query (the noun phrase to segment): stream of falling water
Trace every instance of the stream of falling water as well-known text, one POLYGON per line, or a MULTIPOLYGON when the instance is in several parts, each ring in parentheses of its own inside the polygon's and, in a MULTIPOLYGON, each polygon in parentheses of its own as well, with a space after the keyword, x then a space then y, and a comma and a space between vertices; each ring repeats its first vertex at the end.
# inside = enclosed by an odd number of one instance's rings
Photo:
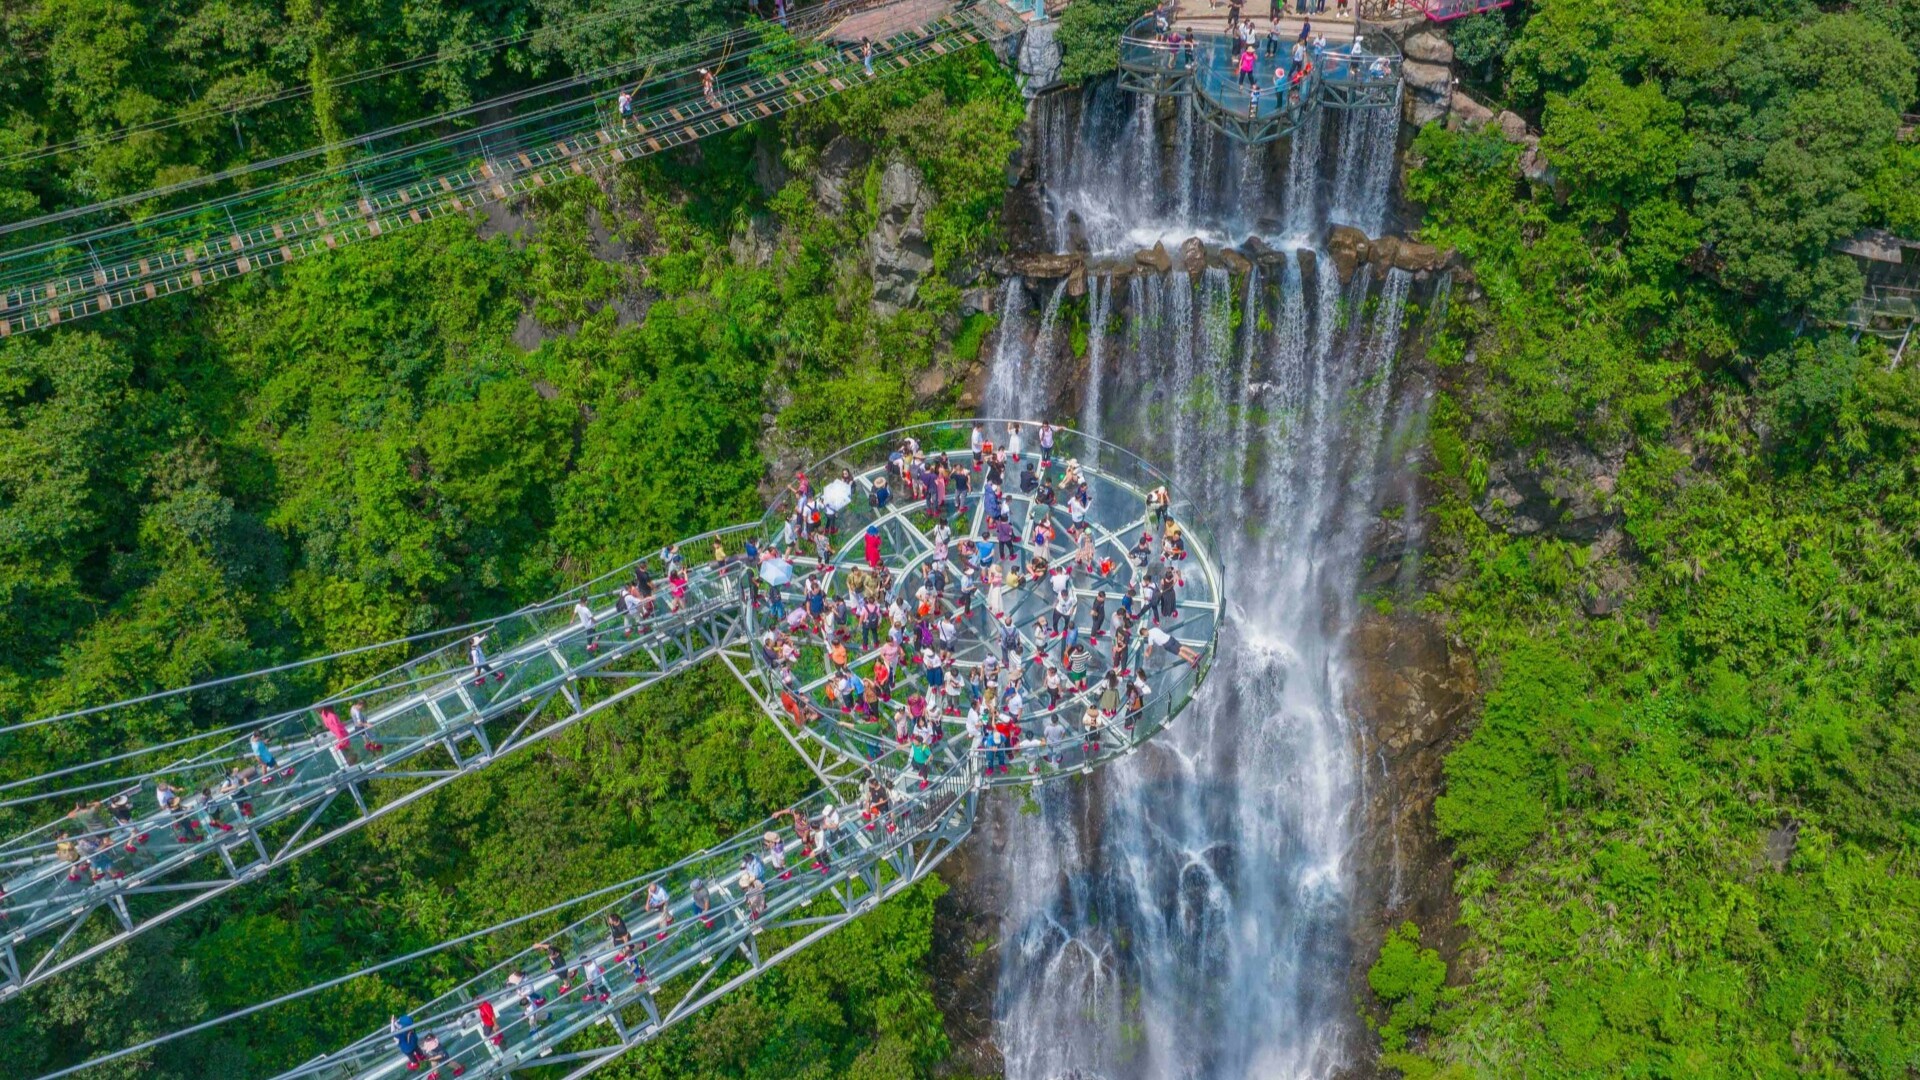
MULTIPOLYGON (((1201 505, 1236 598, 1213 674, 1200 699, 1167 734, 1090 785, 1046 788, 1035 813, 1001 810, 1007 838, 997 1036, 1010 1080, 1324 1077, 1341 1067, 1352 1020, 1348 948, 1350 815, 1359 782, 1342 647, 1388 431, 1399 425, 1391 379, 1412 277, 1396 269, 1380 280, 1364 267, 1342 286, 1323 253, 1310 279, 1291 254, 1236 281, 1225 270, 1089 280, 1087 362, 1077 424, 1160 462, 1201 505)), ((1338 118, 1302 137, 1280 183, 1266 183, 1265 151, 1221 145, 1181 107, 1160 139, 1151 109, 1105 85, 1076 98, 1045 95, 1034 103, 1041 177, 1058 240, 1070 212, 1095 252, 1119 252, 1196 233, 1244 239, 1252 222, 1268 221, 1274 245, 1306 243, 1328 216, 1385 216, 1396 125, 1338 118), (1334 196, 1334 207, 1318 206, 1327 171, 1383 190, 1334 196)), ((1009 282, 985 406, 988 414, 1039 417, 1065 375, 1053 343, 1063 287, 1046 285, 1037 338, 1024 282, 1009 282)))

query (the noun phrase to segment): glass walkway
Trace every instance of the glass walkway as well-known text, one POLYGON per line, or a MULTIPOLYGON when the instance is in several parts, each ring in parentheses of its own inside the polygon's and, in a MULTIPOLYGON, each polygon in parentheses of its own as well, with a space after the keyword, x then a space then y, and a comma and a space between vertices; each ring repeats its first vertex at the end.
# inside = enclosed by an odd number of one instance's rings
POLYGON ((52 230, 52 236, 0 253, 0 339, 198 288, 519 195, 680 146, 836 94, 1019 29, 1022 19, 995 0, 828 0, 793 12, 785 25, 755 20, 746 27, 513 95, 510 116, 471 127, 417 121, 292 156, 294 166, 271 160, 224 177, 236 190, 220 197, 199 192, 183 204, 177 191, 156 191, 5 228, 28 237, 52 230), (348 165, 314 170, 303 164, 328 149, 352 154, 348 165), (632 113, 623 118, 614 107, 621 86, 633 93, 632 113), (860 38, 873 39, 872 76, 862 64, 860 38), (72 220, 106 222, 77 232, 63 223, 72 220), (138 205, 141 220, 128 221, 125 210, 138 205))
POLYGON ((1259 26, 1251 45, 1237 33, 1201 28, 1205 24, 1163 7, 1148 13, 1123 34, 1119 48, 1119 82, 1123 88, 1157 96, 1194 97, 1202 121, 1231 139, 1257 145, 1288 137, 1321 111, 1397 108, 1404 60, 1392 39, 1381 29, 1342 18, 1315 23, 1310 19, 1289 19, 1296 32, 1271 37, 1259 26))
POLYGON ((318 702, 108 761, 67 767, 7 787, 8 805, 63 807, 79 791, 88 799, 0 848, 3 993, 11 996, 370 821, 710 658, 728 664, 821 781, 820 792, 732 839, 651 874, 596 891, 596 908, 569 928, 412 1011, 398 1030, 374 1032, 288 1076, 499 1075, 537 1063, 583 1076, 928 874, 972 829, 978 795, 995 787, 1057 781, 1132 752, 1175 719, 1208 674, 1222 609, 1219 565, 1184 496, 1153 466, 1121 448, 1076 433, 998 420, 924 424, 871 439, 805 470, 764 520, 702 535, 500 620, 448 630, 411 661, 318 702), (110 933, 84 949, 69 944, 102 911, 110 933), (123 774, 110 781, 76 782, 99 769, 123 774))

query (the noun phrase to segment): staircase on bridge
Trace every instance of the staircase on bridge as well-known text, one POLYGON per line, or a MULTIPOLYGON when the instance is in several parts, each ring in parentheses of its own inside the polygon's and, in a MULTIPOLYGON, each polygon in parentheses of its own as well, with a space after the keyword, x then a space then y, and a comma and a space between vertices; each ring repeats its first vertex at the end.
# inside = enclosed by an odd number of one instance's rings
MULTIPOLYGON (((25 333, 213 284, 474 208, 671 149, 827 97, 1018 30, 1023 19, 996 0, 833 0, 793 14, 788 28, 763 22, 631 63, 624 70, 637 75, 632 116, 622 122, 610 87, 575 89, 571 97, 465 133, 375 153, 340 170, 322 170, 265 185, 258 191, 156 214, 150 220, 55 238, 0 257, 0 337, 25 333), (873 40, 872 76, 867 75, 858 48, 862 36, 873 40), (702 69, 719 72, 711 93, 702 88, 702 69)), ((355 144, 371 146, 379 133, 355 144)))
MULTIPOLYGON (((868 587, 867 529, 879 538, 894 595, 906 598, 935 565, 957 578, 961 540, 989 538, 980 500, 933 517, 923 501, 878 497, 888 458, 907 438, 967 469, 972 422, 923 424, 852 447, 810 470, 813 477, 847 476, 843 490, 823 492, 836 533, 823 547, 794 542, 786 512, 681 542, 654 561, 657 605, 623 614, 614 592, 634 578, 633 565, 480 628, 463 627, 411 662, 312 706, 238 725, 267 744, 270 768, 245 737, 221 740, 185 759, 111 785, 84 785, 101 798, 124 794, 135 808, 122 819, 105 807, 55 819, 0 848, 5 962, 0 996, 10 996, 271 871, 290 860, 709 658, 728 665, 823 784, 797 811, 817 821, 829 805, 848 808, 829 857, 816 866, 794 835, 778 842, 792 873, 767 872, 756 886, 739 877, 749 855, 771 861, 764 837, 789 835, 770 821, 638 881, 555 940, 562 964, 524 953, 422 1007, 413 1018, 420 1038, 432 1032, 446 1067, 493 1076, 538 1063, 589 1073, 923 877, 970 832, 979 791, 1066 779, 1137 751, 1187 706, 1207 672, 1223 606, 1220 571, 1184 497, 1153 467, 1120 448, 1073 432, 1059 433, 1051 476, 1076 466, 1089 482, 1092 558, 1067 542, 1044 550, 1048 573, 1073 566, 1071 591, 1083 605, 1104 590, 1114 606, 1159 542, 1162 572, 1179 577, 1179 611, 1157 656, 1138 646, 1118 659, 1137 695, 1113 715, 1098 711, 1101 674, 1116 662, 1096 638, 1089 682, 1044 705, 1039 659, 1066 645, 1029 626, 1058 596, 1040 581, 1005 598, 1020 686, 1034 704, 1006 750, 986 748, 956 708, 930 710, 941 736, 923 784, 903 745, 832 693, 826 641, 800 632, 795 653, 782 660, 772 648, 783 625, 774 563, 821 576, 831 589, 868 587), (1173 559, 1147 494, 1163 486, 1174 493, 1167 515, 1185 528, 1184 554, 1173 559), (886 814, 860 817, 872 783, 888 794, 886 814), (68 946, 98 916, 109 933, 81 949, 68 946), (659 881, 669 895, 666 919, 640 886, 659 881), (623 916, 632 940, 609 937, 607 910, 623 916), (182 791, 180 804, 162 808, 154 796, 161 783, 182 791), (1169 654, 1183 645, 1202 653, 1194 664, 1169 654), (323 708, 342 716, 343 731, 318 719, 323 708), (484 633, 484 654, 477 663, 466 647, 484 633), (498 1027, 483 1024, 480 1002, 493 1007, 498 1027)), ((409 1071, 390 1034, 379 1031, 288 1073, 299 1077, 397 1077, 409 1071)), ((955 623, 967 633, 953 651, 952 685, 988 664, 1000 631, 979 597, 955 623)), ((1008 484, 1009 514, 1023 535, 1055 511, 1008 484)), ((929 682, 907 664, 889 709, 929 682)), ((866 671, 876 653, 867 649, 847 666, 866 671)), ((1040 554, 1034 541, 1021 542, 1020 564, 1040 554)), ((49 802, 78 788, 14 799, 49 802)))

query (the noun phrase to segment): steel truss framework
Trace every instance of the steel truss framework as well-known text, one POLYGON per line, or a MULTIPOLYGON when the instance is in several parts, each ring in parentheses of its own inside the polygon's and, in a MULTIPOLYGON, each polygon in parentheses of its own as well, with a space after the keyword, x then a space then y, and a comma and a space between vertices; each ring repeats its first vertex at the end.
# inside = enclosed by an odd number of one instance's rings
MULTIPOLYGON (((77 819, 70 814, 0 847, 1 1001, 437 790, 455 779, 554 735, 741 640, 745 616, 737 597, 737 576, 711 564, 690 568, 684 608, 676 612, 657 600, 654 616, 625 623, 611 591, 631 570, 495 625, 496 636, 521 635, 485 659, 488 670, 477 680, 463 642, 427 654, 353 696, 366 704, 364 724, 340 740, 303 711, 272 724, 274 769, 233 765, 251 754, 244 738, 139 777, 115 792, 139 810, 123 823, 100 809, 77 819), (81 948, 68 948, 96 913, 109 912, 111 931, 81 948), (176 809, 161 808, 156 796, 161 784, 185 793, 176 809), (572 605, 582 599, 595 611, 596 627, 583 626, 572 605)), ((705 537, 737 546, 753 528, 738 527, 705 537)))
MULTIPOLYGON (((284 1080, 511 1075, 518 1068, 565 1066, 567 1078, 590 1074, 927 876, 973 829, 979 794, 992 785, 1062 779, 1137 749, 1184 708, 1208 668, 1176 661, 1153 678, 1155 706, 1136 715, 1141 723, 1092 735, 1080 767, 992 779, 984 755, 961 739, 930 781, 906 767, 905 751, 836 738, 827 724, 795 726, 781 695, 785 686, 751 641, 758 605, 749 602, 744 551, 750 538, 776 537, 778 514, 684 542, 673 553, 713 541, 712 561, 686 567, 685 607, 624 622, 610 600, 632 566, 513 616, 526 626, 477 669, 449 645, 410 664, 381 686, 356 690, 378 705, 344 743, 331 731, 276 742, 275 782, 250 792, 251 811, 226 831, 210 825, 248 793, 205 800, 186 813, 144 818, 104 829, 134 869, 123 876, 70 882, 79 895, 36 906, 42 932, 8 944, 10 992, 37 983, 438 788, 711 657, 727 665, 821 782, 821 789, 786 812, 657 872, 598 891, 618 898, 415 1011, 405 1032, 415 1069, 394 1032, 375 1032, 284 1074, 284 1080), (116 921, 108 939, 69 955, 61 950, 95 911, 106 909, 116 921), (143 866, 156 833, 189 816, 205 831, 143 866), (884 811, 859 812, 871 780, 889 795, 884 811), (818 824, 809 848, 788 825, 796 814, 818 824), (19 945, 52 937, 35 959, 22 963, 19 945), (594 618, 578 619, 575 603, 586 603, 594 618)), ((1093 521, 1099 544, 1116 550, 1149 519, 1132 510, 1164 476, 1119 448, 1063 431, 1062 440, 1110 469, 1085 468, 1107 506, 1093 521)), ((1176 641, 1211 651, 1221 610, 1220 575, 1202 531, 1188 527, 1196 602, 1176 641)), ((880 437, 877 445, 910 433, 936 452, 964 438, 968 423, 925 425, 880 437)), ((878 516, 931 545, 904 506, 878 516)), ((1193 508, 1175 491, 1169 513, 1184 524, 1193 508)), ((232 746, 195 757, 192 770, 237 751, 232 746)))
MULTIPOLYGON (((747 859, 772 860, 764 836, 784 826, 775 818, 647 878, 646 883, 549 938, 560 959, 537 947, 524 951, 417 1010, 410 1030, 424 1043, 420 1065, 432 1080, 462 1073, 474 1078, 510 1075, 516 1068, 570 1066, 564 1076, 583 1077, 671 1027, 924 878, 972 831, 977 795, 970 778, 955 772, 924 789, 896 779, 894 811, 886 818, 863 823, 856 815, 823 850, 804 848, 790 838, 779 846, 787 869, 767 868, 763 884, 748 886, 740 876, 747 859), (667 918, 648 902, 648 884, 665 889, 667 918), (609 926, 608 913, 621 916, 625 938, 609 926), (695 901, 695 888, 704 888, 705 909, 695 901), (484 1001, 494 1011, 491 1025, 480 1008, 484 1001)), ((408 1075, 408 1060, 390 1032, 377 1032, 281 1075, 281 1080, 361 1080, 408 1075)), ((852 799, 852 791, 827 789, 792 809, 811 816, 852 799)))
MULTIPOLYGON (((1056 704, 1023 710, 1023 729, 1041 734, 1052 719, 1072 735, 1063 745, 1045 746, 1043 738, 1031 738, 1001 759, 1006 768, 981 780, 987 786, 1021 785, 1071 772, 1089 772, 1102 761, 1134 752, 1182 709, 1207 673, 1223 606, 1218 568, 1205 535, 1187 530, 1180 560, 1133 563, 1141 535, 1156 535, 1159 523, 1147 509, 1150 490, 1168 484, 1156 469, 1122 450, 1070 431, 1057 434, 1049 476, 1057 480, 1081 456, 1103 468, 1082 468, 1091 501, 1079 510, 1090 530, 1085 560, 1072 541, 1047 551, 1046 573, 1066 572, 1071 583, 1064 591, 1036 584, 1004 592, 998 619, 984 581, 955 617, 955 644, 942 681, 949 692, 975 672, 985 675, 1002 631, 1013 632, 1018 673, 1011 681, 1036 703, 1047 697, 1041 656, 1063 672, 1065 639, 1034 629, 1063 591, 1072 593, 1076 622, 1099 598, 1116 609, 1133 581, 1171 571, 1177 582, 1176 615, 1150 619, 1172 639, 1158 658, 1147 659, 1137 637, 1128 658, 1114 665, 1110 636, 1090 635, 1085 688, 1066 687, 1056 704), (1108 718, 1093 730, 1085 728, 1086 709, 1098 702, 1103 676, 1110 670, 1146 688, 1140 712, 1108 718), (1191 666, 1176 655, 1180 646, 1194 650, 1201 659, 1191 666)), ((945 573, 949 601, 962 574, 962 544, 990 542, 984 498, 953 499, 936 515, 918 498, 881 503, 873 496, 893 445, 885 437, 842 450, 825 464, 826 474, 844 477, 848 501, 835 515, 839 538, 828 559, 836 587, 869 570, 862 537, 869 527, 881 541, 879 559, 894 580, 889 596, 907 604, 933 571, 945 573)), ((820 636, 804 636, 799 660, 789 668, 770 663, 766 648, 755 650, 763 685, 781 684, 804 706, 806 723, 796 726, 806 742, 831 742, 833 751, 853 760, 883 760, 901 747, 878 718, 862 716, 823 693, 836 676, 820 636)), ((962 718, 961 695, 930 690, 919 666, 907 664, 882 711, 895 708, 910 693, 925 692, 942 732, 934 753, 945 765, 957 767, 962 756, 982 752, 962 718)), ((1054 507, 1010 484, 999 497, 1022 536, 1048 517, 1068 518, 1067 503, 1057 498, 1054 507)), ((914 428, 914 435, 930 443, 970 438, 971 424, 935 424, 914 428)), ((964 446, 938 450, 954 467, 968 471, 979 458, 964 446)), ((882 650, 869 645, 849 652, 849 667, 868 671, 882 650)), ((779 628, 764 607, 751 613, 759 635, 779 628)), ((1021 544, 1023 569, 1032 570, 1035 548, 1021 544)), ((772 518, 763 526, 770 535, 784 526, 772 518)), ((819 558, 794 559, 818 572, 819 558)))

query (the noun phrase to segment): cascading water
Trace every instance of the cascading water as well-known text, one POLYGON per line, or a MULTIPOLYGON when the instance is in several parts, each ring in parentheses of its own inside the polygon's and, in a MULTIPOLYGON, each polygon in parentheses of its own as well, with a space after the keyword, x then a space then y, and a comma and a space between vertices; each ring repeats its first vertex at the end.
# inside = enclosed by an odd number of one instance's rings
POLYGON ((1334 195, 1329 215, 1333 221, 1358 228, 1369 236, 1377 236, 1384 230, 1389 209, 1390 186, 1394 165, 1394 137, 1399 121, 1398 96, 1393 109, 1353 112, 1342 128, 1340 147, 1332 187, 1334 195))
MULTIPOLYGON (((1149 451, 1201 507, 1237 599, 1212 678, 1190 712, 1146 751, 1087 786, 1045 789, 1038 814, 1007 812, 998 1037, 1010 1080, 1321 1077, 1341 1066, 1352 1016, 1348 985, 1349 813, 1358 781, 1342 646, 1388 428, 1406 423, 1394 413, 1393 369, 1412 276, 1395 269, 1379 280, 1364 266, 1343 286, 1324 255, 1310 277, 1291 253, 1237 279, 1224 270, 1090 278, 1086 378, 1079 397, 1079 427, 1149 451)), ((1281 183, 1265 183, 1265 151, 1224 144, 1182 112, 1168 120, 1173 159, 1167 161, 1150 109, 1109 86, 1035 101, 1040 177, 1053 223, 1075 213, 1094 252, 1117 253, 1190 233, 1245 239, 1251 222, 1268 221, 1274 245, 1299 244, 1319 226, 1320 131, 1302 137, 1281 183), (1224 186, 1202 168, 1210 159, 1230 172, 1224 186)), ((1056 381, 1054 335, 1048 328, 1028 347, 1025 284, 1011 283, 985 406, 988 414, 1038 416, 1056 381)), ((1354 160, 1391 159, 1395 124, 1329 118, 1342 163, 1354 138, 1374 140, 1354 160)), ((1042 324, 1058 318, 1060 286, 1049 286, 1042 324)))
POLYGON ((1034 336, 1034 347, 1026 348, 1024 337, 1024 284, 1019 277, 1009 278, 1002 295, 1003 327, 986 391, 985 404, 990 415, 1012 417, 1031 416, 1043 408, 1046 375, 1053 363, 1052 347, 1059 312, 1065 292, 1065 282, 1053 285, 1034 336))

